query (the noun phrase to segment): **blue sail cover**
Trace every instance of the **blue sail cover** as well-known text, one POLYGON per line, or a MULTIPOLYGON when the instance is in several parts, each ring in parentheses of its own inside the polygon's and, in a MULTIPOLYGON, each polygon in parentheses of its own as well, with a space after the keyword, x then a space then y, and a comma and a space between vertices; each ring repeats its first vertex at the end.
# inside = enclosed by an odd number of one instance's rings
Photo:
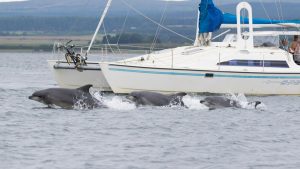
POLYGON ((215 6, 212 0, 201 0, 201 2, 199 5, 200 16, 199 19, 199 33, 202 33, 213 32, 219 29, 221 25, 223 22, 223 13, 217 8, 215 6))
MULTIPOLYGON (((253 24, 278 24, 289 23, 300 24, 300 20, 274 20, 258 18, 253 18, 253 24)), ((224 15, 223 13, 223 24, 237 24, 237 16, 229 13, 225 13, 224 15)), ((249 24, 249 19, 246 17, 241 17, 241 24, 249 24)))
MULTIPOLYGON (((225 13, 223 14, 219 9, 214 6, 213 0, 201 0, 201 2, 199 5, 200 16, 199 19, 199 33, 204 33, 213 32, 219 29, 220 29, 221 25, 224 24, 237 24, 237 16, 229 13, 225 13)), ((300 20, 274 20, 259 18, 253 18, 253 24, 282 24, 287 23, 300 24, 300 20)), ((249 24, 249 19, 246 17, 241 17, 241 24, 249 24)))

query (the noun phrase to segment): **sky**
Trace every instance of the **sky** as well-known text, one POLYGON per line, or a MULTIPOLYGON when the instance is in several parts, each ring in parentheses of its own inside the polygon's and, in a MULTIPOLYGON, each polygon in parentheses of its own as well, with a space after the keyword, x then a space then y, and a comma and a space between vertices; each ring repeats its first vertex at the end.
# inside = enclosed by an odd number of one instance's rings
POLYGON ((0 0, 0 2, 15 2, 26 1, 28 0, 0 0))
MULTIPOLYGON (((283 3, 286 2, 294 2, 298 0, 248 0, 248 2, 260 1, 265 2, 279 2, 283 3)), ((242 0, 214 0, 215 3, 228 3, 239 2, 242 0)), ((27 0, 0 0, 0 2, 12 2, 25 1, 29 1, 27 0)), ((162 1, 178 1, 176 2, 185 1, 192 1, 190 0, 159 0, 162 1)), ((41 1, 43 0, 39 0, 41 1)), ((200 3, 200 0, 199 1, 200 3)))

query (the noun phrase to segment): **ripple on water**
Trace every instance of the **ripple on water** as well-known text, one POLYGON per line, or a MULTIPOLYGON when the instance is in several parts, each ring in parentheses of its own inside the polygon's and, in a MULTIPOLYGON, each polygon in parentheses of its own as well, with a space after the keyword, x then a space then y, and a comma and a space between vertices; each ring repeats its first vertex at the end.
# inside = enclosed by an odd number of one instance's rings
POLYGON ((58 168, 72 169, 87 168, 173 168, 293 168, 298 169, 300 165, 299 161, 300 151, 300 130, 299 97, 287 96, 247 97, 249 101, 259 100, 267 105, 267 109, 262 111, 251 109, 236 109, 232 108, 209 111, 198 102, 205 96, 185 96, 184 100, 190 109, 175 107, 138 107, 123 100, 123 96, 105 95, 102 99, 108 107, 107 109, 79 110, 47 109, 41 104, 27 99, 34 91, 55 86, 55 82, 48 68, 46 61, 51 55, 47 54, 4 54, 3 57, 9 58, 6 63, 0 62, 1 75, 0 96, 0 168, 43 168, 47 169, 58 168), (26 65, 20 61, 20 57, 26 57, 26 65))

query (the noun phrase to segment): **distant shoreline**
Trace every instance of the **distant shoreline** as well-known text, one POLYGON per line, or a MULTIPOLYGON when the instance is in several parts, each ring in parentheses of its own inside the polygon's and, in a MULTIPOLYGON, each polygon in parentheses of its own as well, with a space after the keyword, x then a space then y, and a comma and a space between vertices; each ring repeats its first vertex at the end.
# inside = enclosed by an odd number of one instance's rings
POLYGON ((90 36, 0 36, 0 51, 19 51, 24 52, 22 51, 43 52, 51 52, 53 48, 53 44, 56 42, 66 42, 70 40, 74 40, 74 42, 80 44, 78 45, 86 44, 89 42, 90 36))
MULTIPOLYGON (((68 41, 72 40, 72 44, 80 46, 88 46, 91 36, 89 35, 85 35, 79 36, 81 35, 77 36, 0 36, 0 51, 1 53, 6 52, 37 52, 37 53, 42 52, 52 52, 53 50, 53 46, 55 42, 64 43, 68 42, 68 41)), ((151 44, 147 43, 142 43, 138 44, 123 44, 123 46, 127 46, 128 50, 133 51, 135 52, 128 52, 131 53, 136 53, 136 51, 148 51, 150 48, 151 44), (136 46, 141 47, 141 49, 134 47, 136 46)), ((164 43, 162 44, 157 44, 156 48, 159 49, 172 48, 178 46, 184 45, 185 44, 169 43, 164 43)), ((110 48, 108 46, 107 49, 109 53, 110 48)), ((106 44, 102 44, 100 45, 104 45, 106 44)))

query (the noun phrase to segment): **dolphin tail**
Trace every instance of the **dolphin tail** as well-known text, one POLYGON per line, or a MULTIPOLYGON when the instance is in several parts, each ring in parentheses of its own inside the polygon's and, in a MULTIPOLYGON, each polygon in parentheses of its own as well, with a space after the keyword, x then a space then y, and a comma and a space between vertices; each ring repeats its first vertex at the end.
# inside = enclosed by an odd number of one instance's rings
POLYGON ((77 88, 77 90, 81 90, 82 92, 89 93, 89 89, 94 85, 89 84, 84 86, 83 86, 79 88, 77 88))

